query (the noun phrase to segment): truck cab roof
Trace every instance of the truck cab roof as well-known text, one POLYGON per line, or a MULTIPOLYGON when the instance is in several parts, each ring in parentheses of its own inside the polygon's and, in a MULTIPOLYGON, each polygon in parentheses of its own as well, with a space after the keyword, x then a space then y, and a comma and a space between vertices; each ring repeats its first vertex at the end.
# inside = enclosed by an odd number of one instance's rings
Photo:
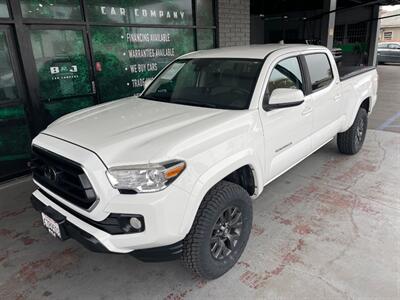
POLYGON ((322 46, 311 45, 301 44, 263 44, 261 45, 238 46, 236 47, 228 47, 206 50, 202 50, 189 53, 185 55, 181 56, 181 58, 189 59, 200 58, 228 58, 259 59, 263 59, 269 54, 277 50, 286 49, 291 52, 294 51, 317 50, 327 49, 322 46))

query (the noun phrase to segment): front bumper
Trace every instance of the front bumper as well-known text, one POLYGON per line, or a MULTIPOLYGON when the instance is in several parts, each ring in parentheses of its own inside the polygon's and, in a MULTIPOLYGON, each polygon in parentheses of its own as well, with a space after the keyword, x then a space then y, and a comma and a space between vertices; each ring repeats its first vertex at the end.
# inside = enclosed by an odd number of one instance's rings
POLYGON ((173 183, 165 190, 155 193, 133 194, 122 194, 112 188, 106 176, 106 167, 94 153, 86 149, 62 140, 43 134, 41 134, 34 139, 33 144, 44 149, 82 165, 99 198, 91 209, 86 210, 71 203, 39 182, 34 180, 38 188, 32 195, 46 206, 50 206, 65 217, 67 221, 95 238, 110 252, 119 253, 128 253, 139 250, 166 246, 174 244, 182 240, 187 235, 187 227, 185 221, 190 194, 173 183), (145 228, 144 232, 116 234, 108 231, 92 223, 101 223, 111 215, 139 215, 144 218, 145 228))
MULTIPOLYGON (((58 222, 62 232, 64 240, 71 238, 77 241, 89 250, 94 252, 109 253, 114 252, 111 251, 95 236, 70 222, 67 217, 55 209, 51 206, 45 204, 41 201, 33 193, 31 197, 31 202, 34 209, 41 213, 44 213, 58 222)), ((181 240, 173 244, 160 247, 131 251, 130 254, 143 261, 167 261, 177 259, 181 256, 183 244, 181 240)), ((91 222, 93 226, 102 226, 100 222, 96 224, 91 222)))
POLYGON ((62 227, 63 235, 65 239, 72 238, 78 241, 88 249, 95 252, 109 252, 105 246, 98 241, 95 237, 66 220, 65 216, 64 216, 55 210, 50 206, 47 206, 37 198, 33 194, 31 197, 31 202, 34 209, 49 216, 54 220, 56 220, 60 223, 62 227))

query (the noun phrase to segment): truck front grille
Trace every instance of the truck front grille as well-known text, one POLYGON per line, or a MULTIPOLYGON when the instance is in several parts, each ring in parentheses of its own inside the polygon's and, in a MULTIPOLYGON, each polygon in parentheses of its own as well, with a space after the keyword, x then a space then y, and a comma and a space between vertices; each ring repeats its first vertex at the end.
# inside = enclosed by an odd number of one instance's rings
POLYGON ((88 209, 93 205, 97 198, 94 190, 89 180, 81 166, 77 163, 68 159, 46 150, 33 146, 32 151, 32 160, 31 162, 33 177, 38 183, 52 192, 66 200, 81 208, 88 209))

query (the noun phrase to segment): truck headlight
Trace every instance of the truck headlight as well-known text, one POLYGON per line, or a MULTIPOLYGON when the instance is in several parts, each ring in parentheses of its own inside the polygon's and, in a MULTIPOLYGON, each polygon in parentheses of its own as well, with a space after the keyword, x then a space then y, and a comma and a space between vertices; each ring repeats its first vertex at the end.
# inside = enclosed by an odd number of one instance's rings
POLYGON ((133 166, 113 167, 107 170, 106 174, 113 188, 121 190, 132 190, 141 193, 154 192, 163 190, 171 183, 182 173, 186 166, 185 161, 174 160, 168 162, 153 164, 139 165, 133 166))

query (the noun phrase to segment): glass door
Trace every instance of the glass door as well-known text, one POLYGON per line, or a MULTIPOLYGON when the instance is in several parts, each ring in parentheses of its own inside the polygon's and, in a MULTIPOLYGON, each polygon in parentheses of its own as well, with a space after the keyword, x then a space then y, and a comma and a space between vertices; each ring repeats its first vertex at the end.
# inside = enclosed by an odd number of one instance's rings
POLYGON ((21 172, 29 169, 27 163, 30 157, 30 133, 26 116, 24 103, 26 99, 22 84, 22 80, 20 70, 16 56, 16 51, 10 26, 0 26, 0 181, 12 177, 21 172))
POLYGON ((94 79, 89 56, 87 36, 83 27, 75 27, 34 26, 30 26, 30 39, 32 47, 37 76, 37 96, 42 108, 43 118, 46 125, 63 115, 95 104, 95 94, 94 79))

